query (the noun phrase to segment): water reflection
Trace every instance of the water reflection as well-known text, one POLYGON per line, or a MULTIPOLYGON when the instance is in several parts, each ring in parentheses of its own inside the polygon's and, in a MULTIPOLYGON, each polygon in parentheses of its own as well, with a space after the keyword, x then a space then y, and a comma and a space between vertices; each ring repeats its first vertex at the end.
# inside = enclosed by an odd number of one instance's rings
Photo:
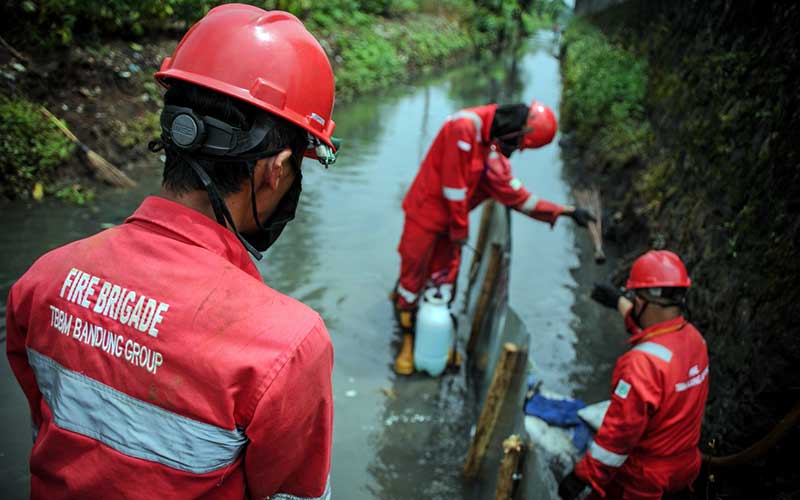
POLYGON ((504 103, 511 103, 526 99, 523 94, 526 89, 525 77, 520 71, 519 62, 529 49, 530 45, 526 43, 504 53, 491 57, 486 56, 474 63, 467 65, 455 71, 449 78, 448 95, 457 108, 471 107, 491 102, 504 103))

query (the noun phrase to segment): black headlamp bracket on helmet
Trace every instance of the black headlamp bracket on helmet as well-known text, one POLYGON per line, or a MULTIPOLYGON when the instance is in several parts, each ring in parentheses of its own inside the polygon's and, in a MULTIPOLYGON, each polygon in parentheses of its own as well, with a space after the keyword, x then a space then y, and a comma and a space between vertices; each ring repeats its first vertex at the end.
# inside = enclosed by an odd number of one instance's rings
POLYGON ((246 130, 235 127, 215 118, 198 114, 189 108, 168 105, 164 107, 160 121, 162 133, 166 139, 181 150, 214 156, 241 156, 254 148, 262 142, 268 131, 268 127, 263 119, 256 119, 252 127, 246 130))

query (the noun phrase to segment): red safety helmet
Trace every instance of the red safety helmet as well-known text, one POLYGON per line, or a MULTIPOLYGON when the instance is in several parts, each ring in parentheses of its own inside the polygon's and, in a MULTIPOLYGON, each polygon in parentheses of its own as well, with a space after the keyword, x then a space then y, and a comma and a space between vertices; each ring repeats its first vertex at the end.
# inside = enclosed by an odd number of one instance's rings
POLYGON ((266 11, 250 5, 226 4, 213 9, 186 33, 171 57, 165 58, 155 78, 167 88, 171 79, 178 79, 211 89, 246 102, 295 124, 307 131, 312 139, 305 156, 317 158, 315 147, 324 144, 335 152, 336 148, 331 139, 335 124, 331 117, 334 105, 334 78, 330 63, 322 47, 294 15, 281 11, 266 11))
POLYGON ((550 108, 534 100, 530 105, 526 126, 527 131, 521 139, 519 149, 522 150, 528 148, 538 148, 549 144, 553 139, 557 130, 557 121, 553 112, 550 108))
POLYGON ((678 287, 689 288, 692 284, 684 265, 680 258, 673 252, 665 250, 651 250, 637 258, 633 265, 626 285, 627 289, 678 287))

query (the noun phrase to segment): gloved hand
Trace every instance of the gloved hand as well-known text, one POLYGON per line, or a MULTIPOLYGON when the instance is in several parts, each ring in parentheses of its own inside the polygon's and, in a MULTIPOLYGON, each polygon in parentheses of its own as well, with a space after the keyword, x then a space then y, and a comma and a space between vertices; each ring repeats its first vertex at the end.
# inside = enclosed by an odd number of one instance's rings
POLYGON ((581 227, 586 227, 589 222, 594 222, 597 220, 594 214, 593 214, 588 210, 584 208, 580 207, 576 207, 573 212, 569 213, 569 216, 581 227))
POLYGON ((597 284, 596 282, 591 294, 591 298, 602 305, 612 309, 617 309, 620 299, 623 295, 617 288, 609 284, 597 284))
POLYGON ((559 483, 558 491, 559 495, 562 500, 574 500, 588 485, 575 475, 574 470, 559 483))

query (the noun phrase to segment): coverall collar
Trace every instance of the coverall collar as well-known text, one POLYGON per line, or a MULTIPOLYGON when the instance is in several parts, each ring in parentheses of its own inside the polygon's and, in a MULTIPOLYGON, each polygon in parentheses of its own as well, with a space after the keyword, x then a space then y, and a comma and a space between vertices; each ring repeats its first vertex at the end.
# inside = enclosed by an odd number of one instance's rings
POLYGON ((672 333, 681 329, 687 322, 682 315, 679 317, 656 324, 642 330, 629 338, 628 341, 630 344, 635 345, 647 339, 665 334, 672 333))
POLYGON ((205 249, 225 259, 243 271, 262 281, 261 276, 246 250, 233 233, 210 218, 192 209, 178 203, 156 196, 148 196, 139 207, 125 222, 140 225, 148 230, 159 234, 165 237, 183 241, 205 249))

